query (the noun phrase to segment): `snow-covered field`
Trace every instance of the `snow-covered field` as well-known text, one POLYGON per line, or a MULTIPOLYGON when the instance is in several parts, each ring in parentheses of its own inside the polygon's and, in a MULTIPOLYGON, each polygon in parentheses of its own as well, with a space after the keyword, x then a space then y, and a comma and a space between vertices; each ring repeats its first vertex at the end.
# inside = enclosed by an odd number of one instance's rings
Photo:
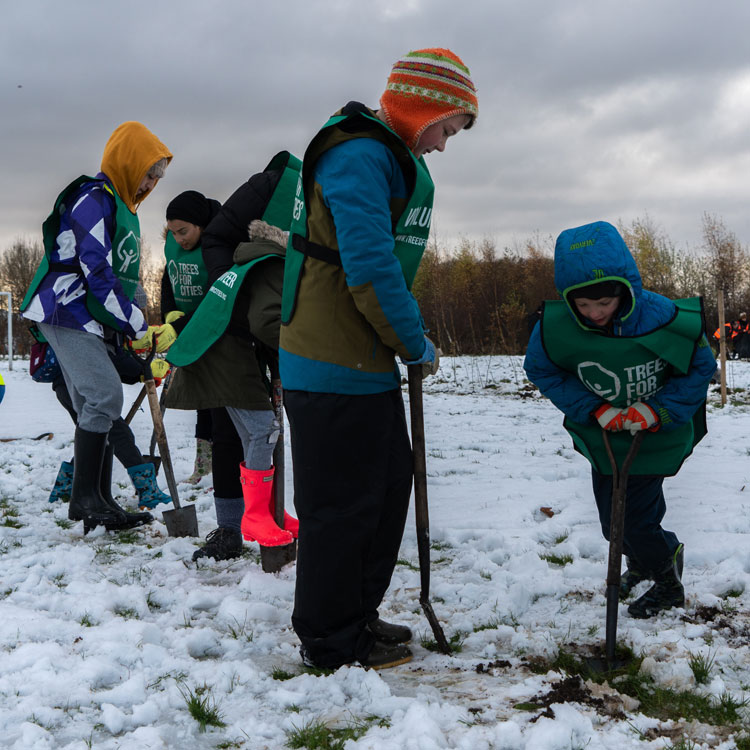
MULTIPOLYGON (((599 530, 586 461, 573 451, 557 410, 527 387, 519 357, 444 359, 438 378, 425 381, 425 410, 432 549, 432 602, 448 636, 462 639, 462 650, 450 657, 431 652, 415 637, 413 663, 379 673, 350 667, 322 677, 303 671, 290 621, 295 571, 293 564, 274 576, 262 572, 255 543, 240 560, 190 564, 197 540, 169 538, 162 523, 121 536, 98 529, 84 538, 81 524, 69 525, 66 505, 46 502, 60 462, 71 458, 73 426, 48 386, 32 383, 26 362, 0 363, 7 390, 0 408, 0 438, 55 432, 53 440, 0 442, 0 748, 285 748, 289 732, 319 720, 332 727, 359 725, 368 729, 345 749, 552 750, 662 748, 690 736, 697 747, 734 748, 730 733, 646 717, 630 700, 584 701, 554 703, 546 713, 516 707, 548 692, 563 677, 560 672, 535 673, 529 664, 571 645, 600 647, 604 640, 606 545, 599 530), (226 726, 201 732, 185 701, 191 694, 214 703, 226 726)), ((631 620, 621 605, 618 637, 640 655, 659 686, 743 699, 750 688, 750 517, 750 413, 745 404, 717 408, 718 395, 710 394, 709 434, 677 477, 665 482, 669 510, 665 523, 685 542, 687 608, 644 621, 631 620), (689 662, 698 653, 714 663, 708 683, 697 687, 689 662), (706 612, 721 612, 713 622, 706 612)), ((416 540, 412 515, 382 616, 410 625, 419 637, 432 635, 420 608, 416 540)), ((194 453, 194 414, 168 410, 165 421, 178 480, 190 475, 194 453)), ((215 526, 209 476, 196 488, 180 483, 181 498, 196 503, 202 536, 215 526)), ((750 362, 731 362, 728 382, 742 401, 750 381, 750 362)), ((133 505, 132 487, 123 468, 115 462, 115 488, 122 503, 133 505)), ((132 425, 144 453, 152 430, 147 412, 141 411, 132 425)), ((140 387, 125 387, 126 410, 140 387)), ((287 497, 291 497, 291 470, 287 472, 287 497)))

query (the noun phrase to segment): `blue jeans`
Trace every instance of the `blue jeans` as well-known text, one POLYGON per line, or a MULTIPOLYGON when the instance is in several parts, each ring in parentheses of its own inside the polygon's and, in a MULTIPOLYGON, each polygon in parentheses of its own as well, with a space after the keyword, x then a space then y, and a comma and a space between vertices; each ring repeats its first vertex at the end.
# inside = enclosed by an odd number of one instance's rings
MULTIPOLYGON (((641 572, 653 573, 663 569, 668 560, 674 555, 680 543, 677 537, 672 531, 665 530, 660 526, 667 509, 662 488, 664 478, 660 476, 631 476, 627 481, 623 549, 625 554, 641 572)), ((610 540, 611 499, 612 495, 612 477, 600 474, 592 469, 592 483, 604 539, 610 540)))

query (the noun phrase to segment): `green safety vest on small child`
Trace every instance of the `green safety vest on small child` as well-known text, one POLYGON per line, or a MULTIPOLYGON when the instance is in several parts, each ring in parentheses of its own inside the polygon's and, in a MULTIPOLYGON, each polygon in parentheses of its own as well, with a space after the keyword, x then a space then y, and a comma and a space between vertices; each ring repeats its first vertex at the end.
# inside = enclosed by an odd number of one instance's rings
MULTIPOLYGON (((702 300, 697 298, 675 300, 676 314, 666 325, 643 335, 629 337, 607 336, 583 328, 574 320, 566 303, 562 301, 545 302, 541 325, 542 342, 547 355, 556 366, 575 375, 591 391, 617 408, 623 408, 637 401, 645 401, 656 395, 670 377, 687 374, 697 345, 703 335, 702 300)), ((688 423, 674 427, 668 425, 669 417, 665 412, 658 415, 667 426, 647 435, 630 471, 630 475, 673 476, 706 433, 705 404, 688 423)), ((578 424, 566 418, 563 425, 572 436, 575 448, 587 458, 597 472, 609 476, 612 472, 602 437, 602 428, 597 424, 578 424)), ((610 433, 610 441, 614 455, 620 466, 633 440, 629 431, 610 433)))

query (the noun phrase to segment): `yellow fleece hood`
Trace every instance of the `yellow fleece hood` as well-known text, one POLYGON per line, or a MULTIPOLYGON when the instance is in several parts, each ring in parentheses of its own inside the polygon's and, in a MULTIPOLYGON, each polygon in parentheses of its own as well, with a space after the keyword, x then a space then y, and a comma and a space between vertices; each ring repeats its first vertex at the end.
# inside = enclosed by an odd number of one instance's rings
POLYGON ((151 191, 143 195, 136 204, 136 196, 139 186, 151 167, 162 158, 171 161, 172 155, 165 145, 144 125, 135 121, 128 121, 117 127, 111 135, 104 149, 101 165, 101 170, 111 181, 118 194, 134 214, 139 205, 151 191))

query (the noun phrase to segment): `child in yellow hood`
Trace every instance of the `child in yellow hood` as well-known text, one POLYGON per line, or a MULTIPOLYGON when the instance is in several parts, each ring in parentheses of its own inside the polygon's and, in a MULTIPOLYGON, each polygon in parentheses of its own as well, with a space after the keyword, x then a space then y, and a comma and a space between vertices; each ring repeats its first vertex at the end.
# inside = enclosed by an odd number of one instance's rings
POLYGON ((109 529, 128 528, 154 520, 149 513, 130 513, 119 506, 111 496, 112 451, 107 439, 113 420, 120 416, 123 403, 122 385, 107 352, 122 344, 123 337, 138 339, 147 333, 147 325, 140 309, 133 302, 139 276, 140 252, 140 229, 136 210, 164 174, 173 154, 145 125, 130 120, 116 128, 106 143, 98 175, 78 177, 59 194, 53 209, 43 225, 45 255, 21 306, 24 317, 32 320, 55 351, 78 418, 75 436, 73 485, 68 518, 84 521, 84 533, 100 524, 109 529))

